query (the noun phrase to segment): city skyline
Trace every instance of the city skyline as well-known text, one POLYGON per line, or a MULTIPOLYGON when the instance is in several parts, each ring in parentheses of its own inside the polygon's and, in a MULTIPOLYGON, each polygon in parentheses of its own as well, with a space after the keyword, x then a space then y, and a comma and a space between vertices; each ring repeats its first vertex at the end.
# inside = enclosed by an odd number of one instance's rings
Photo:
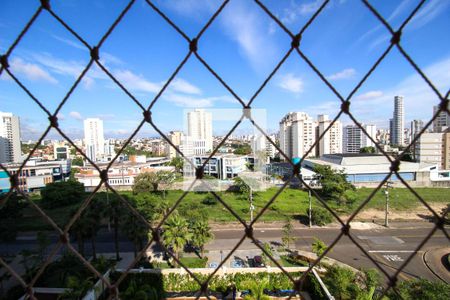
MULTIPOLYGON (((241 1, 232 1, 205 35, 199 45, 199 53, 237 93, 244 101, 249 99, 290 46, 289 38, 268 19, 257 5, 241 1)), ((331 1, 323 13, 305 33, 301 43, 303 51, 345 98, 388 45, 388 34, 362 4, 350 1, 331 1), (337 23, 343 30, 335 31, 337 23)), ((136 97, 144 106, 148 105, 187 51, 187 45, 164 21, 141 2, 126 15, 122 24, 112 33, 111 38, 100 50, 101 61, 136 97), (151 57, 144 55, 145 49, 153 49, 151 57), (151 33, 152 39, 147 38, 146 32, 151 33), (131 30, 135 33, 131 37, 127 33, 131 30)), ((45 17, 37 19, 37 25, 13 52, 9 60, 11 69, 50 110, 54 109, 89 59, 89 53, 72 36, 45 17), (55 29, 42 31, 41 27, 55 29)), ((438 104, 438 98, 397 51, 393 50, 353 98, 351 110, 361 123, 373 123, 379 128, 388 128, 389 110, 382 109, 391 105, 392 98, 399 93, 405 97, 406 124, 415 119, 429 119, 432 111, 428 108, 438 104)), ((135 129, 142 118, 142 112, 95 64, 63 107, 59 119, 62 129, 73 138, 82 138, 82 119, 96 117, 104 120, 106 137, 126 137, 135 129)), ((340 109, 340 102, 297 55, 291 55, 255 101, 253 107, 269 109, 268 130, 275 130, 280 119, 288 111, 304 111, 311 115, 328 114, 332 120, 340 109)), ((152 117, 163 132, 182 129, 181 117, 184 108, 240 108, 239 104, 197 60, 191 58, 152 109, 152 117)), ((450 8, 449 2, 428 1, 405 29, 401 43, 443 95, 448 88, 450 61, 449 48, 438 46, 450 40, 444 31, 432 28, 448 28, 450 21, 445 16, 450 8)), ((24 120, 22 134, 25 139, 36 139, 48 123, 46 115, 6 75, 2 73, 0 83, 0 102, 3 111, 10 111, 24 120)), ((95 20, 98 25, 93 31, 90 22, 76 24, 77 14, 83 14, 89 20, 102 9, 103 1, 97 1, 87 10, 81 6, 75 12, 68 3, 53 3, 53 9, 66 17, 89 43, 94 45, 121 8, 122 3, 114 3, 113 8, 95 20)), ((182 9, 172 1, 157 1, 161 8, 190 36, 195 35, 216 8, 217 2, 187 1, 182 9)), ((6 3, 0 15, 4 32, 0 41, 0 51, 14 39, 33 9, 32 5, 22 8, 12 1, 6 3), (13 9, 15 18, 10 17, 13 9)), ((267 4, 291 30, 300 27, 318 9, 317 0, 302 4, 273 2, 267 4)), ((394 27, 399 25, 414 8, 414 1, 405 1, 401 3, 383 2, 377 6, 394 27)), ((146 124, 137 136, 156 136, 155 131, 146 124)), ((225 133, 230 127, 215 126, 217 135, 225 133)), ((344 115, 340 120, 345 125, 351 124, 344 115)), ((57 137, 52 130, 48 137, 57 137)))

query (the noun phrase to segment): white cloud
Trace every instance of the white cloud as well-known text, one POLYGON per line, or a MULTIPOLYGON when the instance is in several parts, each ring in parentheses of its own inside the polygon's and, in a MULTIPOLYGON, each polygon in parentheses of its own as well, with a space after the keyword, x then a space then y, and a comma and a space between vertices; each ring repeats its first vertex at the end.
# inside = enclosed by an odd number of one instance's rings
POLYGON ((327 79, 332 80, 338 80, 349 79, 354 77, 356 73, 356 70, 352 68, 348 68, 341 71, 328 76, 327 79))
POLYGON ((293 73, 288 73, 284 75, 280 75, 279 78, 278 86, 284 89, 294 93, 299 93, 303 92, 303 85, 304 85, 302 80, 300 77, 296 77, 293 73))
POLYGON ((268 22, 264 18, 264 14, 258 10, 251 9, 242 1, 233 1, 224 10, 220 16, 220 20, 226 34, 233 40, 238 43, 241 53, 250 63, 253 68, 257 70, 265 69, 268 65, 272 67, 277 56, 277 44, 273 37, 267 35, 268 27, 268 22))
POLYGON ((383 92, 378 90, 373 90, 375 91, 370 91, 363 94, 357 96, 356 99, 361 100, 365 100, 378 98, 383 96, 383 92))
POLYGON ((61 42, 74 48, 87 51, 88 49, 86 46, 78 42, 74 41, 70 39, 64 38, 57 35, 52 34, 51 36, 55 39, 61 42))
POLYGON ((69 116, 77 120, 81 120, 83 119, 80 113, 76 111, 71 111, 69 114, 69 116))
POLYGON ((404 29, 416 29, 421 27, 425 25, 430 22, 445 11, 450 5, 450 1, 434 0, 430 0, 421 8, 411 20, 409 24, 404 29))
POLYGON ((161 89, 161 85, 156 83, 151 82, 145 79, 142 75, 138 75, 128 70, 118 70, 113 72, 113 74, 125 87, 135 91, 148 92, 153 93, 157 93, 161 89))
POLYGON ((19 74, 23 75, 28 79, 34 81, 45 81, 54 84, 58 83, 58 81, 46 71, 36 64, 26 62, 20 58, 16 57, 11 60, 10 64, 10 68, 13 74, 19 74))
POLYGON ((285 9, 284 10, 284 14, 282 18, 281 19, 282 22, 286 24, 291 24, 295 22, 296 22, 299 17, 300 16, 304 16, 312 14, 316 12, 324 2, 323 0, 316 0, 306 3, 300 3, 298 4, 292 1, 290 7, 285 9))
POLYGON ((213 107, 216 102, 220 101, 224 102, 237 103, 237 100, 229 96, 202 97, 200 98, 198 97, 179 94, 169 92, 162 95, 165 100, 173 103, 177 106, 181 107, 196 108, 200 108, 213 107))
MULTIPOLYGON (((391 117, 393 109, 393 100, 395 95, 404 95, 404 100, 405 120, 419 119, 426 120, 431 119, 432 113, 432 106, 439 104, 439 99, 423 79, 416 73, 407 77, 396 85, 382 92, 381 97, 373 97, 369 99, 361 99, 358 96, 352 103, 351 111, 359 118, 360 115, 362 121, 369 121, 372 119, 386 119, 385 125, 388 126, 388 119, 391 117)), ((423 71, 441 93, 445 94, 449 87, 450 77, 450 57, 446 58, 424 68, 423 71)))
POLYGON ((192 94, 201 94, 201 90, 197 87, 193 85, 185 80, 180 78, 177 78, 171 82, 170 87, 172 89, 175 91, 183 93, 192 94))

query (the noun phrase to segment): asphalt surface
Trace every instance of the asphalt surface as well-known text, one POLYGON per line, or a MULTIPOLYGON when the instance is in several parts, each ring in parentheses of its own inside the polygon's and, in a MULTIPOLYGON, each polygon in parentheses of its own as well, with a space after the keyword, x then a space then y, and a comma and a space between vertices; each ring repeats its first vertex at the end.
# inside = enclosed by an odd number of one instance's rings
MULTIPOLYGON (((424 228, 400 228, 390 229, 386 228, 358 230, 353 228, 350 235, 366 252, 365 254, 348 236, 343 236, 332 249, 328 256, 358 269, 363 268, 376 268, 375 264, 369 259, 368 255, 392 277, 407 260, 411 259, 399 275, 399 279, 420 278, 426 278, 432 280, 440 280, 429 268, 424 261, 424 255, 427 250, 450 247, 449 241, 442 231, 436 231, 418 252, 414 253, 416 249, 430 232, 432 228, 428 226, 424 228)), ((294 230, 295 242, 295 248, 300 250, 311 251, 311 245, 317 237, 330 246, 342 231, 335 228, 304 228, 294 230)), ((208 248, 225 250, 233 248, 243 235, 242 230, 237 229, 223 230, 214 231, 215 240, 208 248)), ((255 237, 263 242, 280 242, 283 232, 279 229, 259 229, 254 231, 255 237)), ((252 242, 248 241, 239 248, 246 248, 252 242)))
MULTIPOLYGON (((426 278, 432 280, 441 280, 429 268, 430 264, 424 264, 424 254, 429 250, 449 247, 450 243, 442 231, 437 230, 420 250, 416 253, 413 252, 431 231, 431 224, 425 223, 420 227, 408 228, 383 228, 359 230, 351 229, 351 236, 367 253, 382 268, 391 276, 409 259, 410 261, 399 275, 399 279, 418 278, 426 278)), ((328 256, 356 268, 376 268, 375 264, 347 236, 342 236, 328 256)), ((314 238, 319 238, 329 246, 341 232, 338 228, 303 228, 295 228, 293 236, 297 238, 295 242, 295 248, 299 250, 310 251, 314 238)), ((231 250, 245 234, 242 227, 232 226, 228 227, 222 226, 214 229, 215 240, 206 246, 207 250, 231 250)), ((7 244, 0 244, 0 253, 3 257, 7 254, 13 255, 18 253, 22 250, 36 248, 37 244, 35 237, 22 235, 15 242, 7 244)), ((254 236, 263 242, 281 242, 282 232, 281 228, 254 228, 254 236)), ((97 238, 97 253, 114 253, 113 233, 103 229, 97 238)), ((120 252, 132 252, 134 248, 132 243, 121 235, 120 240, 120 252)), ((255 249, 256 247, 250 240, 246 239, 239 249, 255 249)), ((90 253, 90 243, 86 240, 85 249, 86 253, 90 253)), ((54 235, 51 242, 56 243, 57 239, 54 235)), ((72 240, 71 243, 76 247, 76 241, 72 240)))

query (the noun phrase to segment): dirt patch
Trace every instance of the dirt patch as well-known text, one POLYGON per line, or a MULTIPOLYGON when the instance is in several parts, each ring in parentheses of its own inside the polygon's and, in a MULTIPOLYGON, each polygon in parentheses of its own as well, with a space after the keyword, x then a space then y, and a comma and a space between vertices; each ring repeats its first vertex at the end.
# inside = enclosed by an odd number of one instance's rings
MULTIPOLYGON (((421 206, 414 207, 407 211, 401 211, 393 210, 389 211, 389 219, 392 220, 432 220, 432 214, 425 206, 421 205, 421 206)), ((385 211, 376 209, 365 209, 358 213, 355 219, 358 220, 377 220, 385 218, 385 211)), ((433 209, 439 214, 443 208, 448 205, 445 203, 431 203, 430 206, 433 209)), ((349 216, 342 216, 342 218, 346 220, 349 216)))

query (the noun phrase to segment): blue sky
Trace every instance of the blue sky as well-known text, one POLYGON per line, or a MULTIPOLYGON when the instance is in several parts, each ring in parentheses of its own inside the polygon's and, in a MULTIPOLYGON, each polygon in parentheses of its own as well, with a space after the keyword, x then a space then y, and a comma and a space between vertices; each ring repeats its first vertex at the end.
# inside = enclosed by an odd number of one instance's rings
MULTIPOLYGON (((232 0, 199 41, 198 52, 236 92, 244 101, 249 99, 290 47, 290 39, 253 1, 232 0)), ((147 106, 187 53, 187 42, 143 1, 137 0, 100 49, 100 57, 107 69, 129 89, 143 105, 147 106)), ((359 0, 332 0, 322 13, 303 35, 300 48, 345 98, 387 47, 390 39, 388 32, 359 0)), ((11 70, 30 90, 40 100, 53 111, 89 60, 89 51, 44 10, 9 59, 11 70)), ((397 50, 393 49, 385 60, 355 95, 351 108, 360 121, 386 128, 393 109, 393 96, 399 94, 404 95, 406 120, 431 118, 432 106, 438 104, 438 99, 397 50)), ((106 137, 124 137, 136 128, 142 116, 140 109, 97 66, 93 66, 61 110, 60 125, 74 139, 82 136, 82 118, 99 117, 104 119, 106 137)), ((253 107, 267 109, 267 126, 270 132, 277 130, 279 121, 288 111, 305 111, 315 118, 318 113, 327 113, 333 118, 339 110, 340 102, 297 54, 293 53, 254 102, 253 107)), ((443 95, 450 87, 450 1, 428 0, 404 31, 401 42, 405 49, 435 84, 443 95)), ((188 108, 241 108, 239 104, 193 55, 152 110, 154 120, 163 131, 183 129, 183 111, 188 108)), ((68 0, 64 1, 51 1, 52 9, 84 38, 90 45, 96 45, 104 33, 126 5, 128 1, 89 1, 68 0)), ((0 111, 13 112, 21 117, 22 135, 24 139, 36 138, 47 126, 46 114, 3 72, 0 78, 0 111)), ((221 3, 216 1, 196 0, 161 0, 153 2, 178 25, 190 37, 194 37, 221 3)), ((19 1, 5 0, 0 3, 0 52, 4 54, 39 5, 39 1, 27 1, 27 5, 19 1)), ((322 1, 262 1, 293 32, 298 31, 319 7, 322 1)), ((370 2, 396 29, 420 1, 379 1, 370 2)), ((153 129, 147 124, 137 136, 155 136, 153 129)), ((216 134, 222 134, 230 124, 218 123, 214 128, 216 134)), ((345 124, 351 122, 344 117, 340 120, 345 124)), ((239 128, 244 133, 246 126, 239 128)))

